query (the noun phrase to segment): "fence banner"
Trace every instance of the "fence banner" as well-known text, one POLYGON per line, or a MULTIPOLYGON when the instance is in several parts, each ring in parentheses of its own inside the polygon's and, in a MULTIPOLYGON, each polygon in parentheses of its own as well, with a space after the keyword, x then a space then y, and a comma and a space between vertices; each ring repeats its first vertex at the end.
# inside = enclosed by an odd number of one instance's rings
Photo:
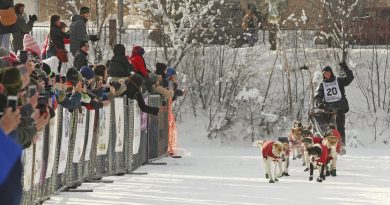
POLYGON ((97 155, 106 155, 108 150, 110 135, 110 117, 111 111, 109 106, 108 108, 104 108, 100 109, 99 114, 100 123, 99 127, 98 136, 98 140, 97 155))
POLYGON ((69 143, 69 139, 71 134, 72 129, 71 120, 71 114, 67 109, 63 109, 62 131, 61 139, 61 143, 58 168, 58 172, 56 173, 60 174, 64 173, 65 169, 66 169, 68 154, 69 143))
POLYGON ((124 142, 124 132, 125 128, 124 115, 124 102, 123 98, 115 98, 115 113, 116 137, 115 148, 115 152, 123 152, 124 142))
POLYGON ((35 148, 34 167, 33 171, 34 177, 33 184, 36 185, 38 185, 39 184, 42 172, 43 159, 44 141, 44 133, 45 133, 44 129, 37 133, 37 136, 38 138, 35 144, 35 148))
POLYGON ((137 100, 136 102, 135 100, 133 104, 134 108, 134 131, 133 148, 133 155, 138 154, 140 146, 141 130, 141 119, 140 114, 141 116, 140 110, 138 106, 137 100))
POLYGON ((33 147, 31 144, 31 146, 25 149, 24 148, 23 155, 24 172, 23 181, 23 187, 24 191, 29 191, 31 188, 32 177, 33 163, 33 147))
POLYGON ((77 123, 76 128, 75 143, 74 148, 73 159, 73 163, 79 163, 81 159, 83 152, 85 138, 85 134, 87 125, 87 110, 84 106, 81 113, 78 113, 77 123))
POLYGON ((46 175, 46 179, 51 177, 52 176, 52 172, 54 167, 56 150, 58 137, 58 130, 59 116, 58 118, 59 113, 58 108, 55 112, 55 116, 54 118, 50 120, 49 129, 49 142, 48 140, 49 146, 48 145, 49 148, 48 157, 46 175))
POLYGON ((95 116, 95 110, 91 110, 90 112, 89 110, 89 121, 88 134, 88 138, 86 147, 85 156, 85 161, 89 161, 90 159, 91 150, 92 146, 93 134, 94 134, 95 116))

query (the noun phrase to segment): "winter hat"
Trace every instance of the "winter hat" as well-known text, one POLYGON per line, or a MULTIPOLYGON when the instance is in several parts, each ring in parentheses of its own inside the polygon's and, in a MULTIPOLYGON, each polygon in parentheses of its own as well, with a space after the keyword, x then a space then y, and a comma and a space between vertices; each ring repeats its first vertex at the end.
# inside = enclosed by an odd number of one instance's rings
POLYGON ((105 73, 107 69, 107 68, 106 66, 102 64, 99 64, 94 66, 94 71, 95 75, 99 76, 104 77, 105 73))
POLYGON ((43 63, 48 65, 55 74, 58 74, 58 70, 57 72, 58 69, 57 69, 59 65, 59 61, 57 57, 55 56, 53 56, 49 58, 42 61, 43 63))
POLYGON ((42 70, 46 73, 49 78, 54 78, 56 74, 53 72, 52 71, 49 65, 45 63, 43 63, 42 70))
POLYGON ((2 47, 0 47, 0 57, 7 56, 9 56, 9 52, 6 48, 2 47))
POLYGON ((165 70, 167 69, 167 65, 163 63, 156 63, 156 71, 155 73, 159 75, 165 76, 165 70))
POLYGON ((69 69, 66 74, 66 80, 71 82, 73 86, 77 86, 76 85, 79 81, 79 74, 76 68, 73 67, 69 69))
POLYGON ((90 13, 90 9, 89 8, 84 6, 85 7, 81 7, 80 10, 79 14, 81 15, 90 13))
POLYGON ((329 66, 324 66, 326 67, 322 68, 322 72, 329 71, 329 72, 333 72, 331 67, 329 66))
POLYGON ((25 33, 23 41, 24 49, 24 50, 29 51, 34 54, 37 55, 41 60, 41 52, 39 47, 35 40, 31 35, 25 33))
POLYGON ((158 80, 158 75, 153 73, 150 73, 149 76, 149 81, 153 84, 155 84, 158 80))
POLYGON ((113 51, 114 55, 125 55, 126 50, 124 46, 125 45, 120 44, 116 44, 113 48, 113 51))
POLYGON ((143 48, 140 46, 137 46, 133 47, 132 53, 136 53, 140 55, 144 55, 145 51, 144 48, 143 48))
POLYGON ((166 76, 168 77, 172 77, 170 76, 176 75, 176 72, 174 68, 170 67, 167 69, 167 73, 166 76))
POLYGON ((95 77, 95 73, 94 72, 91 68, 87 66, 83 66, 80 70, 80 72, 82 76, 83 77, 88 80, 89 80, 95 77))
POLYGON ((22 87, 22 81, 19 69, 18 69, 14 67, 10 67, 12 68, 8 68, 0 69, 0 84, 1 82, 4 86, 7 93, 7 95, 17 95, 22 87))

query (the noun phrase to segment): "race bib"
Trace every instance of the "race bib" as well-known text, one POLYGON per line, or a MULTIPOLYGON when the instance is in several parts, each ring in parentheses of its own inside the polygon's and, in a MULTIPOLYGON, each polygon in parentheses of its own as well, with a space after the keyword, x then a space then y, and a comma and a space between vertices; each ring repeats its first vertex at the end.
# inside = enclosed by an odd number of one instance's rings
POLYGON ((341 100, 342 97, 340 89, 338 83, 337 79, 336 79, 332 82, 323 82, 323 86, 324 90, 325 101, 329 103, 334 102, 341 100))

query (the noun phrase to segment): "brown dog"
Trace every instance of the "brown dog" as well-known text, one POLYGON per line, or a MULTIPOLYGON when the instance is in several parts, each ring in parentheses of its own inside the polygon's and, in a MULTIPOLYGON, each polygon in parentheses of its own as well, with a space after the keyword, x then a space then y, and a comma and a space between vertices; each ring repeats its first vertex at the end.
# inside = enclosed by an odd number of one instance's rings
POLYGON ((282 143, 278 141, 273 141, 267 140, 265 141, 258 141, 254 143, 254 146, 261 148, 264 164, 265 174, 266 172, 266 178, 269 179, 269 183, 275 183, 275 181, 279 181, 277 177, 281 177, 282 175, 283 168, 282 167, 282 162, 284 158, 285 154, 285 150, 283 145, 282 143), (276 173, 277 164, 279 167, 279 173, 277 176, 276 173), (271 168, 273 163, 274 165, 274 171, 272 175, 271 170, 271 168))

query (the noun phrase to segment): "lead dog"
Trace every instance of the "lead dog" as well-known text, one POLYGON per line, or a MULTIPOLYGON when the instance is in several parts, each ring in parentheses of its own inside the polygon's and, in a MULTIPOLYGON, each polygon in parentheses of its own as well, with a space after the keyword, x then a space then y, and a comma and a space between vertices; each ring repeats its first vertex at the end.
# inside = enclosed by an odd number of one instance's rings
POLYGON ((261 148, 266 176, 267 179, 269 179, 269 183, 275 183, 275 181, 278 181, 278 177, 282 177, 282 162, 284 158, 285 154, 285 151, 281 142, 277 141, 265 140, 267 141, 255 141, 254 146, 261 148), (274 170, 273 175, 271 171, 272 165, 273 163, 274 165, 274 170), (278 166, 279 168, 279 173, 280 174, 276 175, 276 170, 278 166))

